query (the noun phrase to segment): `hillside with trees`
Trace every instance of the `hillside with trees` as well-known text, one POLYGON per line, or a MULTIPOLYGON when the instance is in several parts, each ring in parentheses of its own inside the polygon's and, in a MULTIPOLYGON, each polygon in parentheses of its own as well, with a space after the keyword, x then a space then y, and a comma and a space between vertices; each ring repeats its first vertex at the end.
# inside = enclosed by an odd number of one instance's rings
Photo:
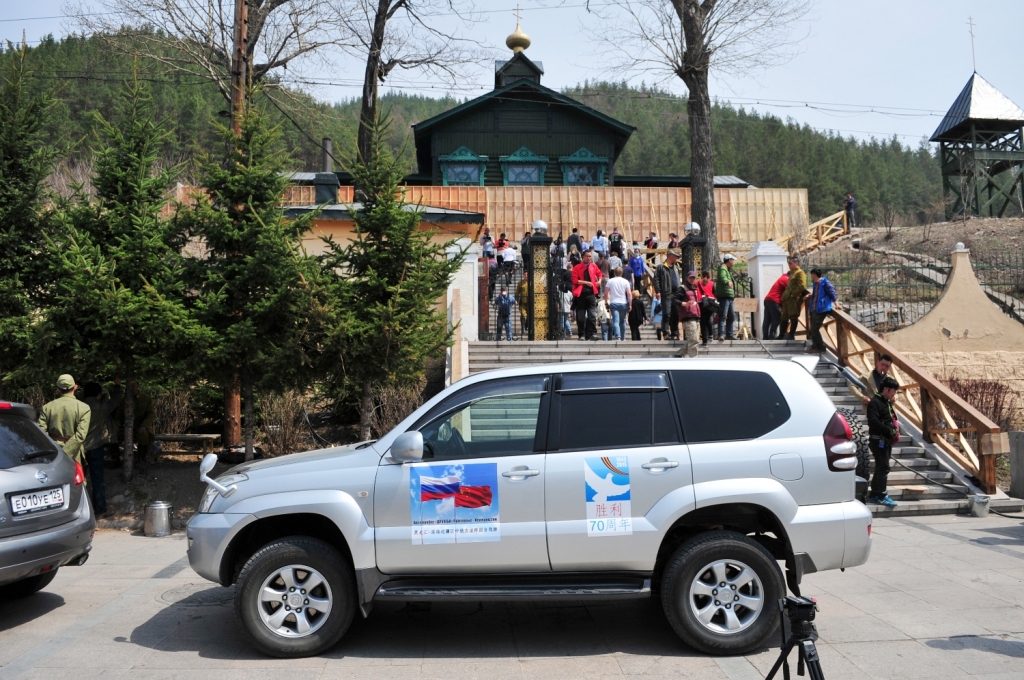
MULTIPOLYGON (((759 187, 807 187, 812 220, 838 211, 844 192, 854 191, 863 221, 878 219, 884 204, 912 218, 933 216, 940 197, 940 177, 937 159, 927 142, 912 147, 895 139, 861 141, 819 131, 793 121, 734 107, 723 101, 712 107, 716 175, 736 175, 759 187)), ((70 164, 55 176, 69 182, 88 174, 73 169, 89 159, 86 141, 94 132, 93 111, 109 119, 124 79, 135 69, 151 88, 155 113, 170 131, 160 150, 165 162, 176 163, 194 158, 198 149, 210 149, 222 143, 210 121, 227 119, 227 104, 213 85, 198 77, 162 72, 157 64, 141 61, 132 62, 106 48, 97 37, 70 36, 60 40, 48 39, 29 50, 28 65, 32 84, 40 90, 56 87, 57 106, 44 134, 59 147, 67 148, 70 164)), ((563 91, 599 111, 638 127, 615 168, 619 174, 689 174, 690 154, 686 99, 654 88, 596 81, 563 91)), ((295 170, 319 170, 321 137, 333 138, 338 159, 354 154, 360 102, 357 98, 327 105, 306 92, 283 87, 265 91, 266 109, 272 123, 282 123, 283 140, 295 170)), ((410 125, 457 105, 461 101, 391 92, 381 97, 382 109, 390 112, 389 147, 414 170, 410 125)), ((14 50, 0 51, 0 63, 13 58, 14 50)))

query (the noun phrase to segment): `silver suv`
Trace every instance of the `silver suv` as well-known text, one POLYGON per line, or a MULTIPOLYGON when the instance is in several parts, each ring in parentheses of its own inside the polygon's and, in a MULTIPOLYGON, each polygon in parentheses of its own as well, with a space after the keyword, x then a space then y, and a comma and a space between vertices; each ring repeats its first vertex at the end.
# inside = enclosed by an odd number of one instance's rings
POLYGON ((4 495, 0 508, 0 601, 32 594, 49 584, 63 565, 82 565, 88 557, 96 524, 84 485, 85 477, 82 467, 62 452, 37 424, 35 410, 26 404, 0 402, 0 494, 4 495))
POLYGON ((190 564, 199 575, 226 586, 236 583, 235 613, 255 645, 268 654, 284 657, 314 655, 332 647, 346 631, 358 609, 366 617, 375 601, 607 600, 658 597, 675 632, 691 647, 709 653, 743 653, 763 645, 778 625, 777 600, 798 587, 803 573, 861 565, 870 553, 871 514, 854 496, 856 455, 849 426, 807 370, 792 362, 733 359, 652 360, 557 364, 495 371, 464 379, 433 398, 380 440, 241 465, 214 481, 205 477, 216 457, 204 462, 201 474, 210 485, 187 529, 190 564))

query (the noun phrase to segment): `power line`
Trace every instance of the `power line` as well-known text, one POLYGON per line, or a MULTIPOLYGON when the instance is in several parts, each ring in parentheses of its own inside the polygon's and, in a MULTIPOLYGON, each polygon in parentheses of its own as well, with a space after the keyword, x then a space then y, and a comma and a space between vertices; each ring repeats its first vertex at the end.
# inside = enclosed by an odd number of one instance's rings
POLYGON ((88 13, 76 14, 56 15, 46 16, 26 17, 10 19, 0 19, 0 23, 43 20, 70 18, 76 18, 108 15, 115 14, 115 12, 100 12, 98 13, 88 13))

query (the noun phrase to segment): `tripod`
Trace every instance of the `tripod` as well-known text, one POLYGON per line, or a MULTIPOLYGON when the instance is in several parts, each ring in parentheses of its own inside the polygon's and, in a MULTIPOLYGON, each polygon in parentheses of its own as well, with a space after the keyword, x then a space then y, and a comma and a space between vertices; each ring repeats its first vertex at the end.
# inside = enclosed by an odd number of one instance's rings
POLYGON ((779 656, 765 680, 772 680, 781 666, 784 680, 790 680, 790 671, 788 661, 788 655, 795 646, 798 650, 797 674, 803 677, 805 664, 810 680, 825 680, 815 645, 818 635, 813 620, 817 606, 815 602, 807 598, 787 596, 784 600, 779 600, 780 614, 780 630, 782 637, 782 648, 779 656), (787 639, 785 633, 785 612, 788 612, 791 624, 791 636, 787 639))

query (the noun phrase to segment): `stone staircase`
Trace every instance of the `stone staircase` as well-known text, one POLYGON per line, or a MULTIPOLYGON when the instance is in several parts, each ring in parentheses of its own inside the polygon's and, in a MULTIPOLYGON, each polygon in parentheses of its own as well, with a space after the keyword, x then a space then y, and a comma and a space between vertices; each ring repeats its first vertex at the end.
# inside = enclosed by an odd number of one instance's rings
MULTIPOLYGON (((955 514, 966 510, 965 494, 977 493, 964 482, 964 472, 939 460, 922 442, 905 433, 895 448, 888 483, 888 494, 900 504, 894 510, 875 505, 868 506, 876 516, 903 516, 937 514, 955 514), (941 482, 945 487, 930 482, 941 482)), ((642 341, 585 341, 571 340, 555 342, 471 342, 469 348, 469 372, 473 373, 500 368, 584 360, 653 358, 672 358, 684 343, 658 341, 646 333, 642 341)), ((735 340, 710 343, 707 348, 699 348, 699 357, 766 358, 786 360, 804 353, 804 341, 775 341, 735 340)), ((860 422, 866 436, 867 424, 860 401, 850 392, 847 380, 835 365, 822 361, 814 369, 815 378, 838 408, 850 409, 860 422)), ((993 498, 989 507, 1004 512, 1020 512, 1024 506, 1021 500, 993 498)))

